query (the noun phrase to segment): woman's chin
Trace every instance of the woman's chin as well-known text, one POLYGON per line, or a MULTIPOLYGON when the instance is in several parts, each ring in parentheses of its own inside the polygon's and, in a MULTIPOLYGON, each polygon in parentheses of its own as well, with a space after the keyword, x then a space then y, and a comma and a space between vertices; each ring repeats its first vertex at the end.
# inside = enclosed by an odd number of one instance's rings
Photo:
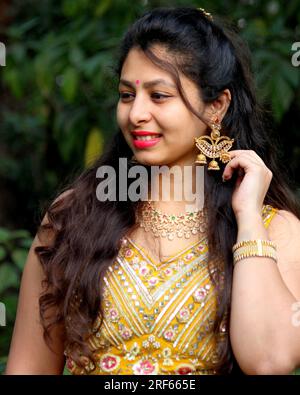
POLYGON ((150 152, 141 152, 137 153, 134 153, 134 155, 138 163, 137 164, 152 166, 157 165, 157 166, 162 165, 167 163, 166 159, 162 157, 163 156, 158 153, 150 152))

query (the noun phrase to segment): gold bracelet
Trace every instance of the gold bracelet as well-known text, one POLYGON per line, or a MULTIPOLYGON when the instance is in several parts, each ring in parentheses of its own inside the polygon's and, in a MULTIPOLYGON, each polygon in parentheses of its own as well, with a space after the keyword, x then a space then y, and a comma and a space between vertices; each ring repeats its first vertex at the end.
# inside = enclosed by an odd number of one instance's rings
POLYGON ((233 252, 233 266, 240 260, 249 257, 267 257, 272 258, 277 263, 277 257, 276 246, 272 241, 266 240, 256 239, 258 240, 251 240, 243 241, 234 245, 232 250, 233 252))
POLYGON ((240 242, 235 244, 232 249, 232 252, 235 252, 234 251, 242 246, 258 246, 259 249, 259 246, 272 246, 276 251, 276 244, 269 240, 257 239, 255 240, 244 240, 240 242))

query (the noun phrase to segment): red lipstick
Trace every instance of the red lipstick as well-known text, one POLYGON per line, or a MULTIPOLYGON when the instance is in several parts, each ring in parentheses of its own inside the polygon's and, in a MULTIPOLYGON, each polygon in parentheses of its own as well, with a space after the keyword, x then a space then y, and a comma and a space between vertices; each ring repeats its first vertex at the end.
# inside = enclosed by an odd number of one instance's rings
POLYGON ((134 136, 140 136, 155 135, 162 135, 159 133, 150 131, 140 130, 135 130, 131 132, 134 136))
POLYGON ((160 137, 158 138, 154 138, 150 140, 146 141, 138 140, 133 140, 133 143, 136 148, 142 149, 147 148, 153 146, 159 142, 160 141, 160 137))
POLYGON ((134 146, 139 149, 142 149, 147 148, 153 146, 159 142, 161 135, 160 133, 150 131, 140 130, 135 130, 131 132, 133 136, 157 136, 156 138, 154 137, 148 140, 142 140, 134 139, 133 142, 134 146))

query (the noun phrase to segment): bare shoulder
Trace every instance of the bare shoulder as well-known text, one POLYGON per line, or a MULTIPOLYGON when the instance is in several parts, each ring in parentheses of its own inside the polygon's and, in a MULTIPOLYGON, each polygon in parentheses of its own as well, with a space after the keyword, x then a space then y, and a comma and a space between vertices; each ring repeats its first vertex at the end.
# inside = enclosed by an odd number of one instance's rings
POLYGON ((278 267, 284 281, 287 286, 297 299, 300 300, 300 220, 291 212, 284 210, 278 210, 272 219, 268 228, 268 233, 271 240, 277 245, 278 267))
MULTIPOLYGON (((36 247, 47 245, 53 242, 51 231, 43 235, 42 239, 36 234, 29 251, 25 264, 22 276, 19 295, 17 312, 6 370, 5 374, 62 374, 65 362, 63 338, 63 327, 55 327, 51 333, 53 341, 51 350, 45 342, 43 336, 43 329, 40 323, 39 298, 43 290, 42 282, 46 278, 41 264, 35 251, 36 247)), ((56 198, 54 202, 62 199, 70 194, 73 190, 67 190, 56 198)), ((49 221, 46 214, 40 224, 47 225, 49 221)))
POLYGON ((270 223, 268 230, 270 237, 273 238, 279 239, 281 238, 291 242, 292 237, 296 237, 299 243, 300 237, 300 221, 292 212, 285 210, 277 210, 270 223))

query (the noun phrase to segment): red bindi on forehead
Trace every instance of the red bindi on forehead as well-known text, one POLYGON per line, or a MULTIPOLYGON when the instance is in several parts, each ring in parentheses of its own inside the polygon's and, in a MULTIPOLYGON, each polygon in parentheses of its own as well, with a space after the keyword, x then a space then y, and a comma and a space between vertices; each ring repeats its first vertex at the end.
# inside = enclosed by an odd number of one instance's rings
POLYGON ((140 81, 141 80, 136 80, 136 85, 139 85, 140 81))

